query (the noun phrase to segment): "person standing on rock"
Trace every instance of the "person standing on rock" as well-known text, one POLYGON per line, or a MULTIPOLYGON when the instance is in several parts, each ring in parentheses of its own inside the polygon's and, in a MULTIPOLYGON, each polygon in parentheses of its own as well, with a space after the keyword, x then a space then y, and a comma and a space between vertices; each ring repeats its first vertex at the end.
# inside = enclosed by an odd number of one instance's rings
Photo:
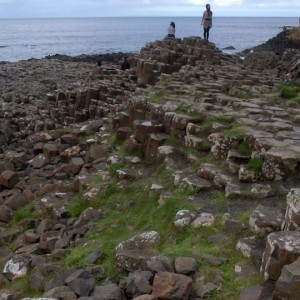
POLYGON ((209 33, 210 29, 212 26, 212 14, 213 14, 210 8, 210 5, 208 4, 206 4, 206 9, 203 13, 203 15, 201 25, 203 25, 204 33, 204 38, 207 42, 209 39, 209 33))
POLYGON ((175 23, 173 22, 171 22, 167 30, 167 37, 170 37, 175 38, 175 23))

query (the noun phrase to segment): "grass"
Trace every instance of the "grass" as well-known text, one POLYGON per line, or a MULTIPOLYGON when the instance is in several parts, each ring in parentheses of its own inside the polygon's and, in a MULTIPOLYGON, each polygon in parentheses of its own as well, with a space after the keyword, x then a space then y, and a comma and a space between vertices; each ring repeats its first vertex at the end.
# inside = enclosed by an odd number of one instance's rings
POLYGON ((89 201, 81 196, 82 195, 78 195, 71 200, 68 206, 68 210, 72 217, 77 217, 86 209, 90 206, 89 201))
POLYGON ((257 172, 261 172, 262 170, 263 164, 264 162, 262 158, 258 157, 253 157, 255 158, 251 158, 248 165, 250 170, 257 172))
POLYGON ((300 105, 300 96, 296 96, 298 97, 294 97, 289 100, 297 104, 298 105, 300 105))
POLYGON ((33 204, 27 204, 27 205, 23 207, 16 210, 14 217, 13 223, 17 223, 28 218, 30 218, 35 210, 33 204))
POLYGON ((286 99, 292 99, 297 97, 300 91, 300 87, 298 86, 286 84, 279 84, 278 87, 277 87, 280 92, 280 96, 286 99))
POLYGON ((203 129, 203 133, 206 137, 207 136, 213 132, 213 124, 218 123, 225 125, 230 125, 233 121, 234 123, 234 118, 231 116, 218 116, 216 117, 209 118, 205 120, 204 120, 202 124, 203 129))
POLYGON ((237 146, 236 150, 241 154, 246 155, 250 155, 252 151, 248 143, 247 145, 245 142, 243 142, 237 146))
POLYGON ((240 90, 242 91, 237 91, 235 95, 237 98, 247 100, 251 98, 252 97, 253 97, 252 93, 250 91, 246 91, 240 90))
POLYGON ((242 127, 238 126, 235 126, 230 129, 225 131, 224 130, 224 134, 225 136, 237 138, 237 139, 242 141, 244 137, 245 133, 245 131, 242 127))
POLYGON ((157 91, 149 95, 148 101, 153 103, 160 104, 165 104, 166 102, 164 98, 165 98, 166 94, 166 92, 162 90, 158 91, 157 91))

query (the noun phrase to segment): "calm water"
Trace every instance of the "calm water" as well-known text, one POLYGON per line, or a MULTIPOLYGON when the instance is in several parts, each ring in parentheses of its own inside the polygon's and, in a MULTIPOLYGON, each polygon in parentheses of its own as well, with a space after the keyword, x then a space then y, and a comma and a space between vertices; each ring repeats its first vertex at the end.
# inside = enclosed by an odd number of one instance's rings
MULTIPOLYGON (((0 61, 15 61, 32 58, 42 58, 48 55, 61 54, 74 56, 82 54, 100 54, 114 52, 138 52, 148 42, 163 39, 170 21, 174 21, 176 25, 176 37, 181 38, 191 36, 202 36, 202 28, 200 24, 200 17, 170 17, 140 18, 83 18, 39 19, 0 19, 0 61)), ((210 35, 210 41, 216 44, 219 49, 232 46, 236 49, 232 53, 247 49, 265 42, 279 33, 283 26, 298 26, 298 18, 261 18, 215 17, 210 35)))

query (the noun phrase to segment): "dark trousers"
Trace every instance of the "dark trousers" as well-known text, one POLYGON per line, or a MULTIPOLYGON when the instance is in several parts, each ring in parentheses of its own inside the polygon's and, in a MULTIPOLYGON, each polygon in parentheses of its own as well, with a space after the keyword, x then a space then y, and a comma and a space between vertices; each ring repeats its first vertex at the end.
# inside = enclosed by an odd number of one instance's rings
POLYGON ((208 41, 209 37, 209 32, 210 28, 208 27, 209 28, 204 28, 204 39, 208 41))

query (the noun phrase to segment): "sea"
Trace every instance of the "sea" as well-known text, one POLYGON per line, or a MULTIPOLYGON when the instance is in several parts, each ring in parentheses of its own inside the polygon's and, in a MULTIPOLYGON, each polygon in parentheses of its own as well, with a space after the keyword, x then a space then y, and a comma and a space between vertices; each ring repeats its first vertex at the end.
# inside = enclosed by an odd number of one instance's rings
MULTIPOLYGON (((138 53, 145 44, 162 39, 166 36, 167 28, 172 20, 176 25, 176 38, 182 38, 196 36, 204 36, 200 17, 100 17, 98 18, 51 18, 29 19, 0 19, 0 61, 14 62, 34 58, 38 59, 57 54, 70 56, 103 54, 121 52, 131 52, 138 53)), ((214 43, 216 47, 225 52, 233 54, 258 45, 265 42, 282 31, 284 26, 299 26, 299 19, 295 17, 217 17, 213 17, 213 26, 210 31, 210 42, 214 43), (233 50, 224 49, 231 46, 233 50)))

